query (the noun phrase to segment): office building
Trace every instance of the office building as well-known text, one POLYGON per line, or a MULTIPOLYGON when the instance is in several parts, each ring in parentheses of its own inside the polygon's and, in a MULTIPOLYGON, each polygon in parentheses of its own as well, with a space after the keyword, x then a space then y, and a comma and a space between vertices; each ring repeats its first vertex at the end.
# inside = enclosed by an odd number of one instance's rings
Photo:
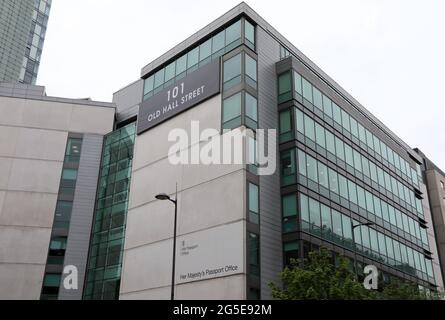
POLYGON ((103 136, 113 130, 115 110, 112 104, 82 100, 47 97, 43 87, 19 84, 10 84, 0 83, 0 167, 0 251, 0 299, 18 299, 63 298, 65 294, 81 298, 79 291, 59 292, 59 286, 64 264, 75 264, 82 275, 82 265, 86 264, 91 228, 102 148, 103 136))
MULTIPOLYGON (((23 225, 43 229, 38 258, 26 251, 28 247, 10 252, 0 265, 8 270, 8 277, 0 277, 0 288, 5 283, 14 288, 13 278, 23 282, 24 273, 9 264, 33 268, 35 289, 27 298, 60 299, 170 299, 172 266, 174 205, 170 202, 157 200, 154 196, 164 193, 177 200, 178 216, 176 250, 175 299, 271 299, 270 282, 279 283, 279 274, 291 258, 304 257, 312 250, 324 246, 334 253, 357 260, 357 272, 361 274, 365 265, 373 264, 379 269, 382 286, 393 278, 409 280, 427 289, 443 288, 443 282, 428 190, 423 177, 423 157, 413 150, 246 4, 241 3, 143 68, 139 79, 115 93, 112 105, 89 101, 31 97, 34 86, 23 91, 24 98, 5 97, 10 105, 45 105, 32 119, 37 124, 22 123, 24 116, 12 112, 4 130, 33 127, 61 134, 57 154, 51 157, 39 154, 31 156, 58 168, 42 174, 42 179, 54 179, 51 190, 27 181, 27 164, 12 170, 0 191, 17 192, 24 183, 24 192, 50 194, 47 206, 39 205, 46 221, 32 224, 26 220, 25 209, 22 222, 3 222, 7 229, 23 225), (77 290, 66 289, 62 272, 68 265, 77 267, 80 285, 77 290), (240 127, 245 134, 231 150, 217 142, 232 135, 240 127), (237 145, 242 151, 240 162, 217 162, 219 151, 235 161, 237 145), (261 158, 263 141, 269 158, 265 167, 261 158), (66 104, 71 108, 71 117, 61 112, 66 104), (46 117, 46 112, 54 112, 58 116, 46 117), (59 107, 52 109, 48 104, 57 103, 59 107)), ((27 157, 8 138, 0 150, 9 150, 4 162, 27 157)), ((0 290, 3 297, 21 297, 22 290, 14 294, 0 290)), ((2 234, 13 245, 17 236, 2 234)), ((52 151, 45 143, 39 152, 52 151)), ((29 171, 46 170, 43 164, 29 171)), ((10 208, 4 199, 3 213, 10 208)))
POLYGON ((39 68, 44 42, 51 4, 51 0, 1 0, 0 6, 0 81, 14 83, 35 84, 39 68))

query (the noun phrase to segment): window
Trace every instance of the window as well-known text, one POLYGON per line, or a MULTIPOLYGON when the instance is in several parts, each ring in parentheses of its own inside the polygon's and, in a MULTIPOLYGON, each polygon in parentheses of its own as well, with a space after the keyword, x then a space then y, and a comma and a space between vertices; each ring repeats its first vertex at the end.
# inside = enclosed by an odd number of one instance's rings
POLYGON ((381 218, 382 218, 382 214, 381 201, 378 197, 374 196, 373 195, 373 199, 375 215, 381 218))
POLYGON ((341 124, 341 110, 338 105, 337 105, 334 103, 332 103, 333 115, 333 120, 339 124, 340 126, 341 124))
POLYGON ((386 247, 388 256, 389 258, 394 259, 394 253, 393 242, 392 238, 385 236, 386 247))
POLYGON ((200 65, 202 65, 209 61, 210 61, 210 59, 212 51, 211 49, 212 45, 212 40, 210 39, 200 45, 199 50, 199 57, 200 65))
POLYGON ((59 200, 56 205, 56 210, 55 214, 54 227, 57 228, 68 228, 71 216, 73 203, 70 201, 61 201, 59 200))
POLYGON ((280 60, 284 59, 285 58, 290 56, 290 52, 284 47, 280 45, 280 60))
POLYGON ((380 252, 379 251, 379 249, 378 242, 377 233, 374 229, 370 228, 369 230, 370 240, 371 247, 370 248, 376 253, 380 252))
POLYGON ((346 242, 348 247, 351 247, 350 243, 352 243, 352 237, 351 220, 349 217, 342 214, 342 222, 343 236, 346 242))
POLYGON ((387 256, 386 244, 385 237, 383 234, 378 232, 377 235, 378 239, 379 251, 382 255, 387 256))
POLYGON ((341 110, 342 124, 343 128, 347 131, 349 132, 351 131, 350 126, 350 118, 348 114, 343 110, 341 110))
POLYGON ((369 130, 365 129, 366 135, 366 141, 368 148, 374 149, 373 140, 373 136, 371 132, 369 130))
POLYGON ((321 220, 322 236, 329 239, 331 237, 332 229, 331 215, 330 208, 322 204, 321 205, 321 220))
MULTIPOLYGON (((230 26, 194 48, 188 52, 160 70, 155 74, 147 78, 144 83, 144 100, 149 98, 154 94, 162 90, 163 88, 184 77, 187 69, 189 73, 204 65, 213 59, 217 58, 241 44, 241 19, 230 26)), ((247 21, 245 21, 245 44, 252 49, 254 49, 255 41, 255 27, 247 21)), ((39 59, 40 51, 33 45, 30 51, 32 57, 39 59)), ((36 33, 40 33, 39 26, 36 24, 36 33)))
POLYGON ((304 135, 304 115, 299 109, 295 109, 295 121, 298 132, 299 132, 304 135))
POLYGON ((338 176, 336 172, 333 170, 329 168, 328 171, 329 181, 330 191, 334 193, 339 194, 338 180, 338 176))
POLYGON ((199 56, 199 47, 196 47, 196 48, 190 51, 189 52, 187 55, 187 70, 190 70, 187 72, 190 72, 195 70, 198 68, 199 56))
POLYGON ((366 202, 365 191, 362 187, 358 186, 357 189, 358 201, 358 205, 362 208, 366 210, 366 202))
POLYGON ((234 48, 240 44, 241 42, 241 22, 240 20, 229 26, 226 30, 226 50, 228 51, 234 48))
POLYGON ((302 78, 302 79, 303 97, 307 100, 312 103, 313 102, 312 89, 312 85, 304 78, 302 78))
POLYGON ((68 138, 67 147, 65 157, 65 162, 70 162, 70 163, 74 162, 78 162, 80 160, 80 156, 82 141, 82 139, 74 138, 68 138))
POLYGON ((355 150, 353 150, 354 164, 354 168, 360 172, 362 172, 362 164, 361 157, 360 153, 359 153, 355 150))
POLYGON ((445 190, 445 185, 443 181, 440 181, 441 188, 445 190))
POLYGON ((225 45, 225 31, 223 30, 212 38, 212 57, 217 57, 223 54, 225 45))
POLYGON ((291 261, 291 259, 298 259, 299 255, 298 252, 299 252, 298 248, 299 250, 298 242, 296 241, 292 242, 290 242, 284 243, 283 247, 284 251, 284 258, 285 264, 286 266, 290 265, 291 261))
POLYGON ((245 35, 246 45, 253 50, 254 50, 255 46, 255 28, 249 21, 245 20, 245 35))
POLYGON ((245 97, 246 117, 246 126, 256 130, 257 127, 258 116, 257 111, 257 99, 249 94, 249 93, 245 92, 245 97))
POLYGON ((316 138, 316 142, 320 147, 325 148, 326 148, 325 137, 325 130, 322 126, 317 123, 315 123, 315 130, 316 138))
POLYGON ((314 182, 318 183, 318 175, 317 164, 316 160, 312 157, 308 155, 306 155, 307 165, 307 177, 314 182))
POLYGON ((362 168, 364 175, 368 177, 369 179, 371 176, 370 171, 370 167, 369 160, 364 157, 361 157, 362 161, 362 168))
POLYGON ((322 98, 322 94, 321 93, 317 88, 313 87, 313 104, 318 108, 321 110, 323 110, 322 98))
POLYGON ((258 186, 252 183, 248 183, 249 187, 248 193, 249 199, 249 221, 253 223, 258 224, 259 222, 259 193, 258 186))
POLYGON ((389 222, 390 221, 389 216, 389 207, 387 203, 383 201, 381 201, 382 217, 385 221, 389 222))
POLYGON ((358 128, 358 124, 356 120, 354 118, 350 117, 351 134, 357 138, 359 138, 358 128))
POLYGON ((175 73, 177 78, 182 78, 185 74, 185 72, 187 68, 187 55, 183 55, 183 56, 179 58, 176 62, 176 69, 175 73))
POLYGON ((366 191, 365 190, 366 203, 366 207, 367 211, 373 214, 374 214, 374 203, 373 196, 370 192, 366 191))
POLYGON ((331 131, 325 130, 326 138, 326 147, 329 152, 334 155, 336 154, 335 145, 335 140, 334 135, 330 132, 331 131))
POLYGON ((292 194, 293 195, 287 195, 282 197, 282 203, 283 225, 283 232, 291 232, 296 231, 297 217, 297 206, 296 195, 292 194))
POLYGON ((358 126, 359 132, 359 136, 360 142, 364 144, 365 146, 366 144, 366 132, 364 127, 359 122, 358 126))
POLYGON ((356 184, 349 180, 348 179, 348 184, 349 200, 353 203, 357 205, 358 205, 357 191, 356 184))
POLYGON ((224 62, 224 77, 223 75, 224 83, 224 90, 227 90, 241 82, 241 54, 239 54, 224 62))
POLYGON ((280 75, 279 74, 278 81, 278 103, 282 103, 283 102, 291 99, 292 98, 291 87, 292 87, 291 82, 291 72, 287 72, 280 75))
POLYGON ((358 244, 362 245, 361 231, 361 227, 359 226, 359 222, 353 220, 352 225, 352 230, 354 234, 355 244, 358 250, 360 248, 356 245, 358 244))
POLYGON ((361 228, 362 244, 364 247, 369 249, 371 248, 370 244, 369 229, 367 226, 362 226, 357 228, 361 228))
POLYGON ((167 86, 171 84, 173 79, 175 78, 176 66, 176 62, 172 62, 166 67, 165 68, 165 86, 167 86))
POLYGON ((44 287, 59 287, 61 278, 61 275, 59 274, 49 274, 49 273, 45 275, 45 276, 43 284, 44 287))
POLYGON ((314 142, 315 142, 315 125, 314 120, 309 117, 305 115, 304 114, 304 119, 305 133, 306 137, 310 139, 314 142))
POLYGON ((303 222, 303 230, 307 231, 307 226, 310 220, 309 217, 309 205, 308 201, 309 201, 307 196, 303 194, 301 194, 300 199, 300 208, 301 218, 303 222))
POLYGON ((50 246, 50 250, 64 250, 66 249, 67 239, 66 237, 54 237, 51 239, 50 246))
POLYGON ((339 185, 340 196, 344 198, 344 199, 348 199, 349 194, 348 191, 347 179, 341 175, 338 175, 339 185))
POLYGON ((328 171, 327 166, 320 162, 318 162, 318 172, 319 184, 327 189, 329 189, 328 176, 328 171))
POLYGON ((256 88, 257 84, 257 64, 256 60, 251 57, 247 54, 245 54, 245 65, 246 83, 250 86, 254 88, 256 88))
POLYGON ((345 155, 346 163, 352 167, 354 167, 353 152, 352 148, 347 144, 344 144, 345 150, 345 155))
POLYGON ((164 77, 165 69, 162 69, 155 73, 154 78, 154 88, 155 90, 161 88, 164 82, 164 77))
POLYGON ((291 120, 291 110, 287 110, 280 113, 280 142, 290 141, 293 137, 292 127, 291 120))
POLYGON ((259 236, 253 233, 249 233, 248 245, 249 261, 249 268, 250 274, 255 276, 259 276, 260 272, 259 257, 259 236))
POLYGON ((294 89, 301 97, 302 95, 302 77, 298 73, 294 72, 294 89))
POLYGON ((326 115, 331 118, 333 117, 332 112, 332 102, 327 96, 323 95, 322 100, 323 98, 323 110, 326 115))
POLYGON ((241 126, 241 92, 239 92, 234 95, 228 98, 223 101, 223 129, 232 129, 241 126))
POLYGON ((306 158, 306 154, 300 150, 298 150, 298 173, 306 177, 307 177, 307 169, 306 158))
POLYGON ((64 168, 62 174, 62 182, 67 181, 67 182, 71 181, 75 181, 77 178, 77 170, 75 169, 70 169, 64 168))
POLYGON ((288 150, 281 153, 281 168, 282 184, 283 186, 292 184, 296 182, 295 175, 296 171, 295 170, 295 151, 293 148, 292 150, 288 150))
POLYGON ((309 198, 309 210, 311 229, 314 231, 319 231, 321 226, 320 208, 320 204, 318 202, 311 198, 309 198))
POLYGON ((337 137, 335 137, 335 143, 336 153, 337 157, 344 161, 345 161, 344 144, 342 140, 341 140, 337 137))
POLYGON ((341 214, 335 210, 331 210, 332 212, 332 219, 333 231, 334 233, 337 237, 337 242, 342 241, 343 237, 342 224, 341 214))

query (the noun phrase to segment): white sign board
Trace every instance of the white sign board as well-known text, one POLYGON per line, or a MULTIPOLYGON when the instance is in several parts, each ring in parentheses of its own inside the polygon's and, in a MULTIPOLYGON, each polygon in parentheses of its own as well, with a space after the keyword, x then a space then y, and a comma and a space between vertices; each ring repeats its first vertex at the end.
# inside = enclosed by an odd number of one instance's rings
POLYGON ((244 272, 244 227, 242 222, 239 222, 217 227, 179 237, 177 241, 177 256, 176 283, 183 283, 226 276, 244 272))

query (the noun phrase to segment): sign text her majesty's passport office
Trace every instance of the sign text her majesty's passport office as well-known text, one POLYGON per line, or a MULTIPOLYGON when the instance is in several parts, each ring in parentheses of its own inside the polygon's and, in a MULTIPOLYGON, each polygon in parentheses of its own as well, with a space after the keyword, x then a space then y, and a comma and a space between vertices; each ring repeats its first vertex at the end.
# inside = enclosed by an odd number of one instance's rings
POLYGON ((137 132, 140 134, 190 108, 191 108, 215 95, 220 92, 220 65, 219 58, 193 72, 173 85, 164 89, 142 103, 139 109, 138 120, 138 127, 137 132))

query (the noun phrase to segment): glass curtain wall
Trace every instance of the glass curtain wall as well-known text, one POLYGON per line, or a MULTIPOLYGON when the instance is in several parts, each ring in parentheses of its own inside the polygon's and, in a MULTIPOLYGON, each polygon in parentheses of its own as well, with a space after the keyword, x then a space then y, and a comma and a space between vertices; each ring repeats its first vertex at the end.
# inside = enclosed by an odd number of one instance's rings
POLYGON ((119 296, 120 282, 126 220, 132 165, 134 141, 135 137, 135 122, 111 133, 105 137, 97 197, 96 209, 94 217, 84 295, 85 300, 116 300, 119 296))

